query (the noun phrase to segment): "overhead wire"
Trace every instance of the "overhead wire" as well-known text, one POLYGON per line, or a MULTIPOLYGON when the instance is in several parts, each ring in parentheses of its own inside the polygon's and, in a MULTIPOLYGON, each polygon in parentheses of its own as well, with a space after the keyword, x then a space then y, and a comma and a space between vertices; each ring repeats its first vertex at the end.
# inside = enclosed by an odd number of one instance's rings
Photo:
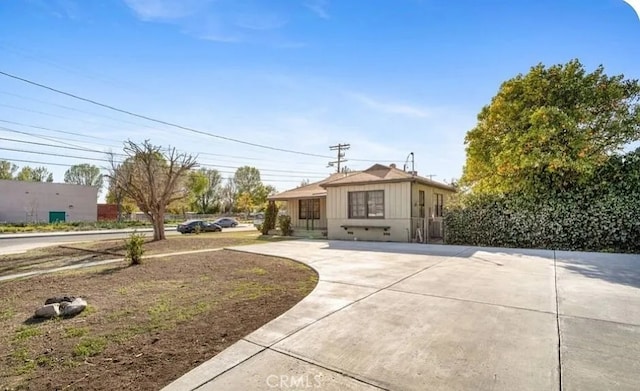
POLYGON ((156 123, 172 127, 197 134, 233 142, 260 148, 276 151, 326 159, 332 159, 332 156, 322 155, 276 147, 266 145, 252 142, 208 132, 170 122, 116 107, 111 105, 87 98, 46 85, 18 76, 0 70, 0 74, 13 79, 66 96, 95 105, 114 111, 156 123))

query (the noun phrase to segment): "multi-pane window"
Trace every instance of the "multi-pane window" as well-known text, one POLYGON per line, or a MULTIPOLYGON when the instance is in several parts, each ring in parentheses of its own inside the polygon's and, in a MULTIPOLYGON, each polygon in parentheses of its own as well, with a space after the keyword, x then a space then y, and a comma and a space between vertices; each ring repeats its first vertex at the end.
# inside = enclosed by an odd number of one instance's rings
POLYGON ((370 191, 348 192, 348 217, 352 219, 380 218, 384 218, 384 191, 380 190, 370 191))
POLYGON ((435 197, 435 216, 438 217, 442 217, 443 215, 443 209, 444 201, 443 194, 437 194, 436 192, 435 197))
POLYGON ((303 199, 299 201, 299 219, 320 219, 320 199, 303 199))
POLYGON ((425 192, 424 190, 420 190, 419 193, 419 217, 424 218, 425 216, 425 192))

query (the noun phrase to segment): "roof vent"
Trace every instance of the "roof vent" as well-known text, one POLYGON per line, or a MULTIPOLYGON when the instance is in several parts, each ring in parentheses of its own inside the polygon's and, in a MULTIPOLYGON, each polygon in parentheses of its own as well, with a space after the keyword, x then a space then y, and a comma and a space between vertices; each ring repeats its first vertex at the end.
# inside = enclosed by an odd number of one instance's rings
POLYGON ((396 164, 395 163, 391 163, 393 164, 390 164, 390 168, 396 169, 394 168, 396 168, 396 164))

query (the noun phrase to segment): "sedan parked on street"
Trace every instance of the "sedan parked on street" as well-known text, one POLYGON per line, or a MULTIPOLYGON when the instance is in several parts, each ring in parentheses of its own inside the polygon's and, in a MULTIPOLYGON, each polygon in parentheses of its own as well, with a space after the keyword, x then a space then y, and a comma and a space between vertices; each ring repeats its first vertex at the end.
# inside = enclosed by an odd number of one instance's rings
POLYGON ((223 228, 232 228, 238 226, 238 222, 235 219, 227 217, 223 217, 225 218, 219 218, 213 222, 223 228))
POLYGON ((189 233, 204 232, 218 232, 222 231, 222 227, 215 223, 208 222, 201 220, 190 220, 177 225, 177 231, 183 234, 189 233))

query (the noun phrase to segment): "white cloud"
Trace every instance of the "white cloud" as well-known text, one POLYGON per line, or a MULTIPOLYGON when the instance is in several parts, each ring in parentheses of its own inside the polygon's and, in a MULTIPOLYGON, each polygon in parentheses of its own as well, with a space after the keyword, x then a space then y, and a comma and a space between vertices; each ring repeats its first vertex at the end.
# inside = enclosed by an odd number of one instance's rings
POLYGON ((249 13, 251 14, 241 14, 236 17, 236 26, 247 29, 254 30, 271 30, 279 28, 285 25, 288 22, 285 18, 279 15, 275 14, 249 13))
POLYGON ((241 2, 234 0, 122 0, 139 19, 148 22, 165 23, 177 26, 182 33, 201 39, 226 43, 249 42, 258 42, 276 44, 282 44, 279 37, 273 42, 274 36, 263 33, 283 28, 289 22, 285 13, 276 11, 271 7, 254 3, 241 2))
POLYGON ((133 10, 139 18, 145 21, 162 20, 175 20, 184 18, 195 14, 202 10, 213 1, 211 0, 182 0, 178 1, 172 0, 123 0, 127 6, 133 10))
POLYGON ((330 16, 327 10, 329 4, 328 0, 308 0, 303 5, 309 9, 319 17, 325 19, 329 19, 330 16))
POLYGON ((345 94, 372 109, 386 113, 395 114, 411 117, 424 118, 428 117, 432 114, 427 108, 402 102, 396 102, 382 101, 360 93, 349 92, 345 94))

